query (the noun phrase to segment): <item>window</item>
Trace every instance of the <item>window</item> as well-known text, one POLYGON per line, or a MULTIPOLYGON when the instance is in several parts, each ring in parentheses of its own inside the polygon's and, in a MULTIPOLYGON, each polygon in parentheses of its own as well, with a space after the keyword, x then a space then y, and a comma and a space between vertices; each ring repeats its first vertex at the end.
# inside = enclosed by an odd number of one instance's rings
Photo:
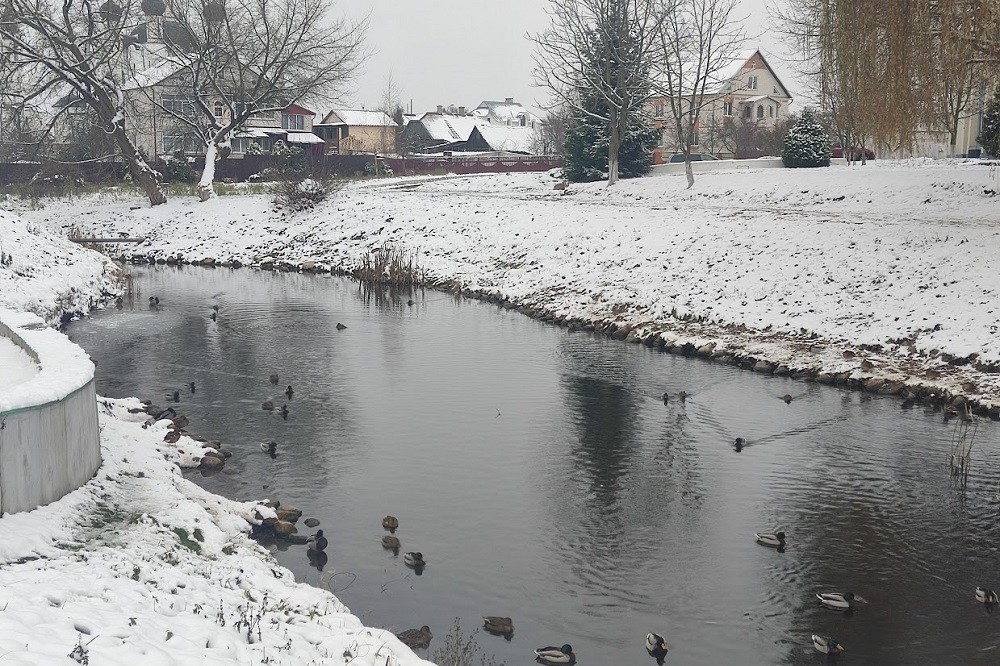
POLYGON ((758 76, 748 76, 748 89, 752 90, 756 90, 758 87, 758 76))
POLYGON ((692 146, 699 146, 699 133, 694 131, 692 139, 692 146))
POLYGON ((290 130, 303 130, 305 127, 305 116, 297 114, 282 114, 282 128, 290 130))
POLYGON ((764 118, 764 109, 763 105, 758 105, 757 110, 757 118, 760 119, 764 118))
POLYGON ((217 118, 222 118, 224 115, 224 106, 222 102, 215 102, 213 106, 213 115, 217 118))
POLYGON ((773 118, 775 115, 775 107, 771 105, 770 104, 768 108, 769 110, 769 117, 773 118))
POLYGON ((519 116, 520 126, 524 127, 527 123, 527 119, 526 115, 522 114, 520 115, 519 116))
POLYGON ((194 135, 179 133, 165 133, 162 138, 163 153, 170 154, 180 151, 180 152, 197 153, 203 152, 205 146, 194 135))
POLYGON ((193 117, 195 114, 195 105, 193 100, 182 96, 163 95, 161 99, 161 103, 164 110, 170 113, 187 117, 193 117))
POLYGON ((743 112, 742 114, 744 119, 752 119, 752 106, 747 105, 743 107, 743 112))
POLYGON ((656 103, 654 110, 654 117, 660 118, 664 116, 664 103, 656 103))
POLYGON ((733 101, 725 101, 723 105, 723 111, 725 116, 733 116, 733 101))

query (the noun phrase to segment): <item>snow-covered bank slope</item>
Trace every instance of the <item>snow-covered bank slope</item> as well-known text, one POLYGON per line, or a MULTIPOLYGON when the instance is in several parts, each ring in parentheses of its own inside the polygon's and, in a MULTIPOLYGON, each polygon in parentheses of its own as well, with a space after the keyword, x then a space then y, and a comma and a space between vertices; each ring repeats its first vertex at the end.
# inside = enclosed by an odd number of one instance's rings
POLYGON ((266 197, 220 198, 206 204, 176 199, 158 208, 129 211, 129 202, 94 199, 80 203, 55 203, 30 215, 34 221, 59 227, 73 224, 83 209, 95 231, 140 233, 149 239, 137 254, 258 263, 268 258, 293 263, 310 260, 341 268, 352 268, 364 252, 388 243, 420 252, 420 261, 433 277, 582 319, 610 318, 667 332, 677 340, 714 341, 731 351, 797 367, 821 367, 830 372, 859 371, 867 359, 882 376, 927 382, 993 400, 1000 399, 998 375, 944 361, 974 355, 981 368, 1000 363, 1000 280, 994 260, 1000 247, 1000 184, 994 169, 971 162, 875 162, 864 167, 805 170, 772 170, 702 173, 690 191, 681 175, 649 177, 607 188, 600 184, 571 186, 568 196, 552 190, 553 178, 538 173, 429 180, 410 190, 390 181, 354 185, 316 212, 294 217, 274 214, 266 197), (842 352, 852 348, 858 355, 846 361, 842 352))
POLYGON ((177 467, 164 458, 163 428, 143 429, 139 422, 147 416, 127 413, 138 401, 102 401, 101 406, 103 466, 92 481, 57 502, 31 512, 5 516, 0 523, 0 654, 10 663, 39 665, 84 663, 101 664, 342 664, 384 666, 390 653, 403 665, 426 664, 387 631, 367 628, 327 591, 294 582, 291 572, 278 566, 246 533, 255 505, 232 502, 206 492, 181 476, 177 467))
MULTIPOLYGON (((0 266, 0 305, 14 310, 34 312, 51 324, 56 323, 64 313, 86 313, 98 303, 104 293, 116 288, 120 271, 109 259, 69 241, 64 230, 55 230, 30 223, 11 213, 0 211, 0 253, 4 254, 0 266)), ((73 227, 81 221, 75 220, 73 227)))

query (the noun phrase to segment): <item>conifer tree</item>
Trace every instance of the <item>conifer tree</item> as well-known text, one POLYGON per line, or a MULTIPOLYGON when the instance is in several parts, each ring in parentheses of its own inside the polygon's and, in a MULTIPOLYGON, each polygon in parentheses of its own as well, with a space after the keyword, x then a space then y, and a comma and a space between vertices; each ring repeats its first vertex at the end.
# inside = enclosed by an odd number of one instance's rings
POLYGON ((825 167, 830 165, 831 153, 830 141, 825 130, 814 117, 811 110, 806 109, 801 117, 789 131, 785 139, 782 159, 785 167, 795 168, 810 167, 825 167))
POLYGON ((977 138, 977 141, 988 155, 995 157, 1000 156, 1000 90, 999 88, 990 102, 984 115, 981 133, 977 138))

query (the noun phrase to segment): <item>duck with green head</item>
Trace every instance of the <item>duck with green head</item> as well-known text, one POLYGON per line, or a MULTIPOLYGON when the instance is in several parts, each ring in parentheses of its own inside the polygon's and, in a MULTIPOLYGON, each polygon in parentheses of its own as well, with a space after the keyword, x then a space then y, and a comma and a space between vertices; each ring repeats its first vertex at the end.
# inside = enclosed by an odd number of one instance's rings
POLYGON ((535 649, 536 661, 543 664, 547 664, 553 666, 572 665, 576 663, 576 656, 570 644, 564 644, 560 647, 548 646, 535 649))

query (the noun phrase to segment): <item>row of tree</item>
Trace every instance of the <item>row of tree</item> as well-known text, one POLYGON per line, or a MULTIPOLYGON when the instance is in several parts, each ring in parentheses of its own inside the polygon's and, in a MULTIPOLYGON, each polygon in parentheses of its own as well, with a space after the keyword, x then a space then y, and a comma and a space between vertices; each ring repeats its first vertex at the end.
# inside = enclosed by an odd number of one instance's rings
POLYGON ((82 103, 90 111, 97 128, 109 137, 154 206, 167 201, 159 178, 130 137, 128 117, 135 117, 142 105, 152 105, 198 138, 204 146, 207 160, 198 189, 203 200, 211 195, 215 160, 229 155, 231 137, 255 114, 280 112, 289 105, 332 93, 351 77, 364 54, 365 23, 351 23, 333 16, 328 0, 107 0, 99 5, 93 0, 0 0, 0 80, 5 94, 0 104, 18 111, 14 116, 24 118, 36 108, 47 132, 82 103), (158 32, 157 64, 142 69, 130 51, 153 37, 158 32), (151 86, 167 75, 176 75, 174 86, 184 103, 166 103, 151 86))

